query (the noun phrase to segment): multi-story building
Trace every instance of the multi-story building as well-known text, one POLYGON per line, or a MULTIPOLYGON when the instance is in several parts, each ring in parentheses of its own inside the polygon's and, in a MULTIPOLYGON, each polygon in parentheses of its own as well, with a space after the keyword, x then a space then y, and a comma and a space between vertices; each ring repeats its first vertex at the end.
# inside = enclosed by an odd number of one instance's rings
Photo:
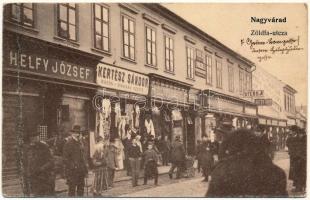
POLYGON ((255 71, 253 74, 253 89, 263 91, 261 96, 252 99, 258 106, 257 114, 258 116, 258 124, 265 127, 266 130, 275 133, 275 132, 280 133, 286 134, 288 126, 296 125, 295 99, 295 94, 297 91, 287 84, 273 76, 261 67, 257 66, 255 71))
POLYGON ((23 146, 34 131, 39 131, 42 139, 50 138, 56 135, 67 133, 75 124, 80 125, 85 132, 97 135, 106 134, 123 139, 123 124, 127 123, 139 130, 142 135, 150 130, 144 126, 147 113, 144 108, 152 108, 152 117, 155 135, 168 135, 172 140, 176 134, 182 135, 188 154, 193 153, 196 141, 204 133, 208 133, 211 127, 219 126, 222 121, 234 121, 238 127, 255 122, 256 114, 256 105, 242 98, 245 91, 252 91, 252 72, 255 68, 252 62, 232 50, 203 31, 159 4, 114 4, 90 3, 76 4, 72 3, 52 4, 17 3, 5 5, 4 15, 3 94, 3 179, 4 185, 10 176, 23 173, 23 146), (103 117, 94 104, 106 108, 103 117), (98 95, 106 97, 100 99, 98 95))

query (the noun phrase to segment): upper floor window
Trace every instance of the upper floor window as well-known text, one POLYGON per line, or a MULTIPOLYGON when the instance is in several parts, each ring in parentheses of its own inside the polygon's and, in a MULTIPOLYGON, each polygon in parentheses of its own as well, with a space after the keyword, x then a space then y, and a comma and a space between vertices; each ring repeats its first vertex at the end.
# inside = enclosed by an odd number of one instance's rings
POLYGON ((165 43, 165 70, 169 72, 174 72, 174 40, 170 37, 165 35, 164 37, 165 43))
POLYGON ((187 78, 194 79, 194 49, 190 47, 186 47, 187 61, 187 78))
POLYGON ((196 75, 201 77, 205 78, 206 74, 205 75, 206 70, 205 68, 204 59, 203 52, 200 50, 196 49, 195 70, 196 75))
POLYGON ((210 84, 211 86, 212 82, 212 59, 211 55, 206 55, 206 65, 207 75, 206 80, 207 78, 207 84, 210 84))
POLYGON ((95 48, 108 52, 110 50, 109 31, 109 9, 99 4, 94 4, 94 33, 95 43, 94 41, 95 48))
POLYGON ((234 91, 234 71, 232 66, 228 65, 228 77, 229 91, 232 92, 234 91))
POLYGON ((148 26, 144 27, 146 28, 146 64, 149 65, 156 66, 156 35, 155 30, 148 26))
POLYGON ((76 41, 77 39, 77 34, 76 15, 76 4, 68 3, 64 4, 60 4, 56 5, 58 6, 58 27, 57 25, 58 31, 58 36, 69 40, 76 41))
POLYGON ((126 58, 133 60, 135 60, 135 23, 132 19, 128 17, 123 15, 122 18, 122 28, 123 46, 123 56, 126 58))
POLYGON ((241 95, 245 94, 244 93, 244 73, 242 69, 239 69, 239 90, 241 95))
POLYGON ((248 91, 252 89, 251 82, 251 73, 247 72, 245 72, 245 80, 246 78, 245 83, 245 90, 248 91))
POLYGON ((25 26, 34 27, 34 7, 33 3, 13 3, 15 4, 11 4, 10 15, 11 20, 15 22, 25 26))
POLYGON ((222 63, 218 60, 216 60, 216 87, 218 88, 222 88, 222 63))

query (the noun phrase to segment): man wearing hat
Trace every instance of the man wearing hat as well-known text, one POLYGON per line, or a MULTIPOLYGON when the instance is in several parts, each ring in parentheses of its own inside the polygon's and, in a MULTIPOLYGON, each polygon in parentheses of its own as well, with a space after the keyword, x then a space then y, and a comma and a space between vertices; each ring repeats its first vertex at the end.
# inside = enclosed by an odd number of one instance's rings
POLYGON ((64 147, 63 154, 65 164, 67 183, 69 188, 68 189, 68 195, 71 196, 83 196, 84 192, 84 188, 85 184, 84 180, 86 176, 88 171, 87 162, 85 157, 83 145, 79 139, 80 133, 81 135, 81 130, 80 126, 77 125, 76 124, 70 132, 71 133, 71 137, 66 143, 64 147))
POLYGON ((27 152, 27 158, 26 162, 28 163, 27 169, 30 186, 30 193, 35 197, 45 197, 52 196, 54 192, 53 186, 55 185, 55 180, 53 175, 54 165, 53 158, 50 150, 47 144, 43 141, 39 141, 39 133, 35 131, 35 134, 30 136, 30 143, 29 148, 27 152))
POLYGON ((219 150, 218 154, 219 160, 224 159, 226 155, 225 148, 226 150, 225 143, 226 145, 225 141, 226 139, 230 134, 234 128, 234 127, 231 122, 225 121, 221 124, 222 125, 214 130, 215 134, 221 138, 220 141, 219 150))
POLYGON ((177 172, 176 177, 178 180, 181 176, 181 175, 185 160, 185 150, 183 145, 181 141, 180 135, 178 135, 175 137, 175 141, 172 143, 171 148, 171 161, 172 165, 169 171, 169 176, 171 180, 173 177, 173 172, 175 168, 177 168, 177 172))

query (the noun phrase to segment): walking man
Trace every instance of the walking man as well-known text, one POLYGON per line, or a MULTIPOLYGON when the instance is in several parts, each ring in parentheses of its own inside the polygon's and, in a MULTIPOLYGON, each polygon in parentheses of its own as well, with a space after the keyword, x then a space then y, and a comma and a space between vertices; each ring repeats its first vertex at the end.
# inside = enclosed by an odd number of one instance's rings
POLYGON ((87 168, 88 168, 84 153, 83 145, 82 145, 80 139, 79 141, 79 137, 81 133, 80 126, 77 125, 76 124, 70 132, 71 133, 71 137, 64 146, 63 155, 65 163, 66 175, 68 187, 68 194, 70 197, 75 196, 83 196, 84 194, 84 188, 85 184, 84 180, 87 174, 88 170, 87 168))
POLYGON ((142 153, 139 146, 137 144, 136 136, 133 136, 132 143, 129 148, 128 154, 131 167, 132 173, 132 186, 134 187, 138 186, 138 181, 140 169, 141 161, 141 155, 142 153))
POLYGON ((183 167, 184 167, 185 157, 185 151, 184 147, 182 143, 179 135, 178 134, 175 138, 175 141, 172 143, 171 148, 171 159, 172 165, 169 171, 169 176, 171 180, 173 177, 173 173, 175 169, 176 168, 177 168, 177 172, 176 177, 178 180, 181 176, 183 167))

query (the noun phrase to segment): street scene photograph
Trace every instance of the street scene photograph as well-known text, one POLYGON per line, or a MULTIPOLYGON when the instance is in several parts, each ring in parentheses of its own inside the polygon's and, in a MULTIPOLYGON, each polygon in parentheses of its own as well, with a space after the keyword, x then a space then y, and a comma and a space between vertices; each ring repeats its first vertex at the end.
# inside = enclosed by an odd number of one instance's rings
POLYGON ((3 198, 59 198, 160 197, 253 198, 306 198, 307 167, 308 23, 308 5, 304 3, 228 3, 154 2, 136 3, 103 1, 67 2, 37 2, 3 1, 2 8, 2 101, 2 176, 1 193, 3 198))

